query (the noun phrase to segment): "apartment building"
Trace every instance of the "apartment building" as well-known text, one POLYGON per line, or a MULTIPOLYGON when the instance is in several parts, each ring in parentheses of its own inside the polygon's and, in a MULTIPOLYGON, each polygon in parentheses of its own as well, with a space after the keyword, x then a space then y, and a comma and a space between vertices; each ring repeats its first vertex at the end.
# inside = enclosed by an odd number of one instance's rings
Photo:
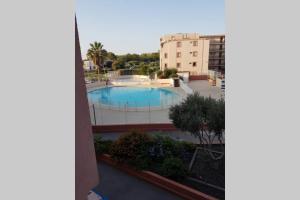
POLYGON ((178 33, 174 34, 165 35, 160 38, 160 69, 163 70, 167 68, 177 68, 178 72, 189 72, 190 76, 194 77, 198 77, 200 79, 207 77, 208 72, 209 52, 209 46, 210 40, 206 38, 201 37, 198 33, 178 33))
POLYGON ((225 72, 225 35, 202 35, 204 36, 199 36, 204 39, 208 39, 210 41, 209 46, 209 57, 208 68, 209 70, 213 70, 222 73, 224 76, 225 72))

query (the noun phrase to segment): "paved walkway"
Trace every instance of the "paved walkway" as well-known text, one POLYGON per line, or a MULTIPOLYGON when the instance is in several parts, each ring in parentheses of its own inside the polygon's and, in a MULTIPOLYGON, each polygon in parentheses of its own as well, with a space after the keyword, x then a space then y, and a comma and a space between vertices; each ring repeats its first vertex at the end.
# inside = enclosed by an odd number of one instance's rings
POLYGON ((207 97, 211 96, 213 98, 217 99, 221 98, 222 92, 221 88, 214 86, 211 85, 208 81, 204 80, 197 80, 193 81, 190 81, 187 85, 194 91, 196 91, 200 93, 200 95, 207 97))
POLYGON ((167 191, 153 185, 144 181, 129 175, 110 166, 102 162, 98 164, 98 169, 100 176, 100 183, 94 190, 109 200, 179 200, 183 198, 181 198, 167 191))

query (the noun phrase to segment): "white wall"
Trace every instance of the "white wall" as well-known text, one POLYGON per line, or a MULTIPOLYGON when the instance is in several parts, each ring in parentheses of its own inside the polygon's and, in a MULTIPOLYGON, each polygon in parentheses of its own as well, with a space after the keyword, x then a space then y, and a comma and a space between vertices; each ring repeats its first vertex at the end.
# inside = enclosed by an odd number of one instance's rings
POLYGON ((180 87, 188 94, 192 94, 193 92, 193 90, 186 84, 181 80, 180 81, 180 87))

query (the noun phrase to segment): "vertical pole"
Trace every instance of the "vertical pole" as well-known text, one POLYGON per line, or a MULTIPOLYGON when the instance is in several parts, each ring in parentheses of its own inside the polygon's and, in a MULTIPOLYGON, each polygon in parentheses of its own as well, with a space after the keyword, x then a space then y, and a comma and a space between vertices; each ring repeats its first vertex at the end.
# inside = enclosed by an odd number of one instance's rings
POLYGON ((96 121, 95 108, 93 103, 92 105, 94 118, 94 125, 97 125, 96 121))
POLYGON ((100 117, 100 123, 98 124, 101 124, 102 122, 102 125, 104 120, 103 119, 103 108, 101 107, 101 103, 99 103, 100 117))
POLYGON ((125 107, 126 105, 124 103, 123 107, 124 119, 124 124, 126 124, 126 114, 125 107))
POLYGON ((127 124, 127 105, 128 107, 127 103, 129 102, 126 102, 125 107, 125 124, 127 124))
POLYGON ((175 104, 174 103, 174 96, 170 97, 172 98, 172 102, 171 105, 175 104))
POLYGON ((151 124, 151 119, 150 106, 150 101, 149 103, 149 124, 151 124))

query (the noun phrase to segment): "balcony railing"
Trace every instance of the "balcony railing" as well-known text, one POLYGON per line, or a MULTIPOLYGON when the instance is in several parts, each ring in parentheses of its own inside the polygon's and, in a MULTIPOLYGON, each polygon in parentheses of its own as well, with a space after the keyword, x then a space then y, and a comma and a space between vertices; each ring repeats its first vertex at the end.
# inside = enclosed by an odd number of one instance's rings
POLYGON ((224 60, 226 58, 224 57, 210 57, 209 60, 224 60))
POLYGON ((226 50, 224 49, 210 49, 209 51, 210 53, 217 52, 224 52, 226 50))
POLYGON ((213 42, 215 43, 210 43, 210 45, 225 45, 225 42, 213 42))

